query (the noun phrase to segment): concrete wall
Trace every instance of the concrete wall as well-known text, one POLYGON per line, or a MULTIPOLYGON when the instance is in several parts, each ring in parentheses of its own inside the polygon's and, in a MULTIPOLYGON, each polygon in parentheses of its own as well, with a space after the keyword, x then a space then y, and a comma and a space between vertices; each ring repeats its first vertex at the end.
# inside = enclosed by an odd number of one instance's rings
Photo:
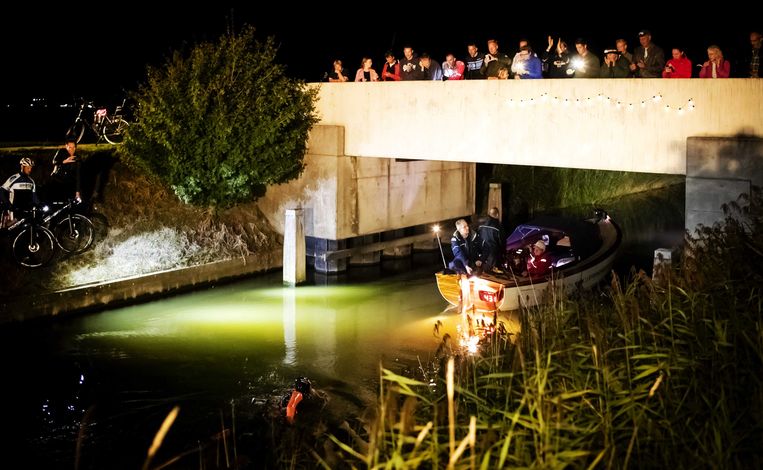
POLYGON ((344 126, 345 132, 344 154, 352 156, 424 159, 462 162, 484 162, 676 174, 686 172, 686 138, 693 136, 763 135, 763 80, 745 79, 704 80, 700 79, 569 79, 519 81, 404 82, 322 84, 317 105, 324 125, 344 126), (690 98, 696 104, 696 109, 678 114, 677 107, 686 108, 690 98), (659 93, 663 99, 656 104, 650 99, 659 93), (611 97, 611 105, 600 98, 611 97), (672 108, 669 112, 662 110, 666 104, 672 108), (532 99, 535 104, 519 104, 532 99))
POLYGON ((710 226, 724 219, 724 215, 720 205, 736 200, 741 193, 749 194, 752 185, 763 187, 763 139, 751 137, 739 136, 720 138, 689 138, 687 142, 686 183, 686 228, 692 233, 699 224, 710 226))
POLYGON ((33 296, 11 297, 0 300, 0 324, 25 321, 37 318, 49 317, 85 311, 99 310, 156 298, 169 294, 195 289, 225 281, 280 268, 282 252, 279 248, 244 258, 239 258, 190 267, 159 272, 106 282, 90 284, 54 292, 45 292, 33 296))
POLYGON ((307 236, 330 240, 339 240, 409 227, 472 214, 475 209, 475 165, 470 163, 431 161, 402 161, 386 158, 344 156, 343 144, 345 135, 341 127, 319 125, 314 128, 309 139, 305 171, 299 179, 285 184, 269 187, 264 197, 259 200, 259 205, 276 229, 283 233, 284 213, 287 208, 302 207, 305 211, 305 232, 307 236))

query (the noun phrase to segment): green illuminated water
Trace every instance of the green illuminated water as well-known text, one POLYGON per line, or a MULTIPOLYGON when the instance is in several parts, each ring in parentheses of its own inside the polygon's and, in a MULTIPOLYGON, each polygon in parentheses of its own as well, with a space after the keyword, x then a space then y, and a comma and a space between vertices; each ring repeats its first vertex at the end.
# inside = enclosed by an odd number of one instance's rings
MULTIPOLYGON (((335 285, 313 285, 284 289, 279 273, 140 305, 0 330, 0 373, 3 379, 5 438, 0 439, 0 448, 6 456, 16 456, 24 462, 19 468, 73 468, 78 436, 82 429, 80 469, 140 468, 157 428, 173 406, 180 406, 180 413, 155 460, 156 464, 201 445, 205 455, 216 455, 214 436, 221 432, 221 412, 227 429, 235 419, 240 450, 256 460, 273 454, 282 435, 289 434, 278 404, 297 376, 308 376, 325 400, 304 405, 297 426, 318 430, 317 421, 325 421, 330 427, 362 416, 374 404, 378 391, 380 365, 415 376, 420 363, 426 369, 440 341, 432 332, 436 320, 446 323, 442 331, 454 334, 458 318, 451 312, 442 313, 447 304, 438 294, 433 276, 439 264, 439 253, 420 255, 393 268, 390 262, 367 270, 353 269, 335 285)), ((683 214, 667 201, 681 198, 683 188, 676 188, 659 197, 640 195, 607 207, 626 233, 617 268, 622 273, 634 264, 649 270, 652 250, 680 242, 683 232, 683 214)), ((198 459, 190 458, 174 468, 199 468, 198 459)))
POLYGON ((72 462, 80 423, 89 421, 84 449, 85 468, 114 468, 109 455, 122 455, 125 466, 139 466, 162 419, 175 404, 182 409, 165 446, 167 459, 220 431, 220 411, 231 424, 231 402, 236 408, 238 429, 243 430, 252 422, 261 430, 279 413, 277 403, 298 376, 307 376, 327 399, 321 406, 320 419, 335 423, 360 415, 376 400, 380 362, 397 371, 428 361, 440 341, 433 334, 433 326, 438 319, 454 325, 452 312, 441 314, 446 305, 438 293, 432 274, 437 267, 430 264, 424 269, 361 284, 283 287, 278 274, 167 299, 45 325, 3 332, 3 368, 10 377, 30 376, 8 391, 17 406, 12 413, 21 427, 15 438, 22 438, 35 463, 72 462), (84 418, 85 410, 94 406, 90 420, 84 418))

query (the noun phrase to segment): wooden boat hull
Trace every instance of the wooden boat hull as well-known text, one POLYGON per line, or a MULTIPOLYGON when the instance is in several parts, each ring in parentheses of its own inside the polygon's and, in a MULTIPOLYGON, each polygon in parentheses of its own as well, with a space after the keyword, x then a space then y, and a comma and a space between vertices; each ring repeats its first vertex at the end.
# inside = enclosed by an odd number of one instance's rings
POLYGON ((568 291, 580 288, 588 289, 600 282, 610 271, 622 240, 621 229, 608 218, 597 222, 602 243, 594 254, 572 265, 560 268, 550 276, 538 279, 516 276, 510 278, 484 274, 479 276, 467 276, 440 272, 436 274, 437 285, 441 295, 448 303, 459 307, 462 298, 467 299, 463 308, 482 311, 513 310, 537 305, 558 288, 568 291))

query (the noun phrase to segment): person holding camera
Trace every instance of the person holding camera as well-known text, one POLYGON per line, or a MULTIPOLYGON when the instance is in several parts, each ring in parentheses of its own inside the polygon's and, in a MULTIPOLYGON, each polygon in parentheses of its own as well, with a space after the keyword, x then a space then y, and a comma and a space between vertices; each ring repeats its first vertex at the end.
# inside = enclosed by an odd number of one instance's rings
POLYGON ((687 58, 683 48, 672 48, 672 58, 667 63, 662 73, 662 78, 691 78, 692 70, 692 62, 687 58))
POLYGON ((488 78, 494 77, 498 79, 498 71, 501 66, 508 68, 511 66, 512 60, 508 55, 499 51, 499 45, 497 39, 490 39, 487 41, 488 53, 484 56, 484 61, 479 72, 484 76, 488 78))

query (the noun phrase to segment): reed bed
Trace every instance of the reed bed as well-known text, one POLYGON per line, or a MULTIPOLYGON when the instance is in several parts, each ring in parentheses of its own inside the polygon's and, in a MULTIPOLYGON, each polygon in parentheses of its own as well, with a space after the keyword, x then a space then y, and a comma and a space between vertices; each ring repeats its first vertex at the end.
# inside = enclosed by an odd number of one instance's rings
POLYGON ((603 291, 572 299, 556 291, 544 306, 521 311, 521 331, 514 336, 502 328, 502 317, 496 317, 498 327, 483 329, 472 321, 472 329, 482 336, 477 354, 465 353, 446 335, 439 353, 441 373, 434 384, 420 376, 407 377, 383 370, 376 416, 364 429, 356 430, 364 445, 334 437, 346 467, 367 468, 759 468, 763 467, 763 269, 761 198, 729 208, 729 217, 724 224, 700 230, 687 240, 686 255, 660 286, 643 272, 632 273, 626 283, 615 277, 603 291))

